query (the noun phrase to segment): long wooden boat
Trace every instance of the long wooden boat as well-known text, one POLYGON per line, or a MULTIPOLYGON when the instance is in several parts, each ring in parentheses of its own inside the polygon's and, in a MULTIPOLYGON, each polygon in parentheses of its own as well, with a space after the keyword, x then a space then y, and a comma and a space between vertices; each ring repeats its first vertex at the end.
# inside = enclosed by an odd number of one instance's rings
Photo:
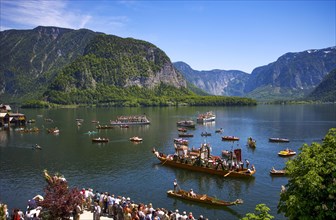
POLYGON ((239 141, 240 138, 236 136, 223 136, 222 139, 224 141, 239 141))
POLYGON ((286 138, 269 138, 269 142, 290 142, 290 140, 286 138))
POLYGON ((229 202, 215 198, 216 197, 211 197, 205 194, 194 194, 194 196, 190 195, 190 193, 184 190, 181 190, 181 189, 175 192, 173 191, 175 190, 168 190, 166 195, 182 199, 208 204, 222 206, 229 206, 241 204, 243 203, 243 200, 239 199, 236 200, 232 202, 229 202))
POLYGON ((135 115, 133 116, 120 116, 114 121, 110 121, 110 124, 113 125, 148 125, 150 124, 150 120, 148 119, 146 115, 135 115))
POLYGON ((113 129, 114 127, 115 126, 105 125, 98 125, 97 124, 96 129, 113 129))
POLYGON ((99 143, 104 143, 109 142, 109 139, 107 138, 103 138, 99 137, 97 138, 92 138, 92 142, 99 143))
POLYGON ((270 170, 270 175, 273 176, 285 176, 286 175, 286 171, 284 170, 277 170, 273 168, 270 170))
POLYGON ((202 113, 204 114, 199 114, 197 118, 197 123, 203 123, 215 121, 216 117, 215 113, 214 115, 210 110, 210 112, 202 113))
POLYGON ((288 149, 286 149, 281 151, 277 154, 282 157, 287 157, 296 155, 296 152, 292 150, 288 149))
POLYGON ((166 155, 162 153, 160 153, 154 149, 153 150, 154 155, 161 161, 161 163, 164 165, 180 168, 182 169, 186 169, 199 172, 202 172, 214 175, 219 175, 225 177, 251 177, 255 174, 256 170, 256 169, 251 170, 245 168, 237 170, 232 170, 220 169, 222 168, 217 169, 214 167, 201 166, 197 165, 196 164, 195 162, 191 163, 184 163, 174 159, 173 155, 166 155))
POLYGON ((194 126, 196 126, 194 121, 190 120, 185 120, 183 121, 179 121, 177 122, 177 126, 181 127, 194 128, 196 127, 194 126))
POLYGON ((178 136, 181 137, 193 137, 194 135, 190 133, 179 133, 178 136))

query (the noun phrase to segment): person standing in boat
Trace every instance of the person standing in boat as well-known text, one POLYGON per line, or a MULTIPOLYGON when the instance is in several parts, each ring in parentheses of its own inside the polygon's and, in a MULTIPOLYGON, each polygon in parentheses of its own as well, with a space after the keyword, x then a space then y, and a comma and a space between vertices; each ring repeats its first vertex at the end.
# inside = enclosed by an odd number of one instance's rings
POLYGON ((177 181, 175 178, 173 185, 174 183, 174 192, 177 192, 177 184, 178 186, 177 181))
POLYGON ((221 164, 222 170, 225 170, 223 163, 223 161, 219 158, 217 158, 216 162, 216 164, 217 162, 216 171, 221 164))
POLYGON ((246 158, 245 161, 247 170, 248 168, 250 163, 246 158))

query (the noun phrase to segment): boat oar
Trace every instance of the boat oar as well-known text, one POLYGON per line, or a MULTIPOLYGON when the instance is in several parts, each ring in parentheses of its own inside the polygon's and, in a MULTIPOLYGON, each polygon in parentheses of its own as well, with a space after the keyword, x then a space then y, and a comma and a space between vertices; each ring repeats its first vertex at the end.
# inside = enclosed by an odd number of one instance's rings
POLYGON ((166 163, 168 159, 166 158, 164 162, 161 164, 164 165, 166 163))
POLYGON ((229 171, 228 173, 223 176, 226 177, 229 175, 230 175, 231 172, 233 172, 233 171, 229 171))

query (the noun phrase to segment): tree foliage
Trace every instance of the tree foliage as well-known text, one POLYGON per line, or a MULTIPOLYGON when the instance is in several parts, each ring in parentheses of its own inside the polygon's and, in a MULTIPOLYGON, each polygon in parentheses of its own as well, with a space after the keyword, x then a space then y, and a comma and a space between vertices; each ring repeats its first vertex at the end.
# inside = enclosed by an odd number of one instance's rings
POLYGON ((301 153, 293 160, 287 161, 286 168, 290 177, 285 192, 281 193, 277 211, 283 213, 290 219, 336 219, 336 128, 332 128, 324 138, 322 144, 314 143, 310 146, 305 143, 301 149, 301 153))
POLYGON ((274 218, 274 216, 273 216, 268 213, 270 210, 270 208, 265 205, 267 204, 258 204, 257 206, 256 204, 255 212, 253 213, 248 213, 241 219, 244 220, 269 220, 274 218))
POLYGON ((71 215, 72 212, 75 208, 77 204, 81 205, 83 201, 83 196, 77 188, 70 189, 66 180, 60 176, 61 175, 56 174, 52 177, 48 174, 46 170, 44 172, 45 178, 48 183, 44 190, 45 192, 44 200, 40 204, 43 209, 43 219, 57 220, 58 219, 68 219, 71 215))

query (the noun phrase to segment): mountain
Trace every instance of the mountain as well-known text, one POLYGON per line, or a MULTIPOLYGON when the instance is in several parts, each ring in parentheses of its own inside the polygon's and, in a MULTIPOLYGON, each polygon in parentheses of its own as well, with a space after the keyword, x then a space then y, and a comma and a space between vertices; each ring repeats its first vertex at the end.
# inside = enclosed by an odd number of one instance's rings
POLYGON ((192 83, 197 87, 209 93, 214 95, 233 96, 244 96, 244 89, 247 82, 249 78, 249 74, 241 71, 235 70, 218 70, 200 71, 194 70, 187 64, 183 62, 174 62, 174 66, 183 74, 187 81, 192 83))
POLYGON ((310 93, 307 97, 307 99, 312 100, 326 102, 336 102, 336 69, 334 69, 334 70, 324 77, 323 81, 314 89, 312 93, 310 93))
POLYGON ((99 34, 86 29, 74 30, 64 28, 50 27, 44 27, 40 26, 30 30, 8 30, 0 32, 0 46, 1 50, 0 57, 0 78, 2 79, 0 83, 0 98, 13 97, 17 100, 27 96, 33 96, 41 92, 54 78, 58 71, 66 65, 70 63, 83 54, 85 47, 92 38, 99 34))
POLYGON ((249 74, 236 70, 224 71, 226 70, 197 71, 192 69, 188 64, 181 62, 174 63, 174 65, 184 76, 189 82, 211 94, 218 95, 241 96, 250 97, 261 101, 281 99, 286 100, 303 98, 313 90, 323 79, 330 71, 336 68, 336 46, 323 49, 317 49, 294 53, 287 53, 280 57, 274 62, 267 65, 256 68, 249 74))
POLYGON ((330 71, 336 68, 336 47, 328 47, 330 48, 321 49, 307 50, 302 52, 292 53, 287 53, 277 59, 278 60, 265 66, 255 68, 252 72, 247 84, 246 85, 244 91, 247 96, 259 99, 294 99, 301 98, 312 91, 330 71))
MULTIPOLYGON (((40 26, 32 30, 8 30, 0 32, 0 76, 1 80, 0 87, 0 99, 5 100, 24 100, 30 98, 41 98, 45 100, 59 102, 63 104, 79 102, 86 100, 109 96, 118 90, 119 95, 125 92, 131 93, 130 88, 135 87, 150 89, 169 86, 177 89, 186 89, 187 83, 181 74, 175 69, 168 56, 156 46, 148 42, 129 38, 124 38, 91 31, 86 29, 75 30, 56 27, 44 27, 40 26), (120 88, 124 91, 119 92, 120 88)), ((187 94, 191 93, 185 90, 187 94)))

